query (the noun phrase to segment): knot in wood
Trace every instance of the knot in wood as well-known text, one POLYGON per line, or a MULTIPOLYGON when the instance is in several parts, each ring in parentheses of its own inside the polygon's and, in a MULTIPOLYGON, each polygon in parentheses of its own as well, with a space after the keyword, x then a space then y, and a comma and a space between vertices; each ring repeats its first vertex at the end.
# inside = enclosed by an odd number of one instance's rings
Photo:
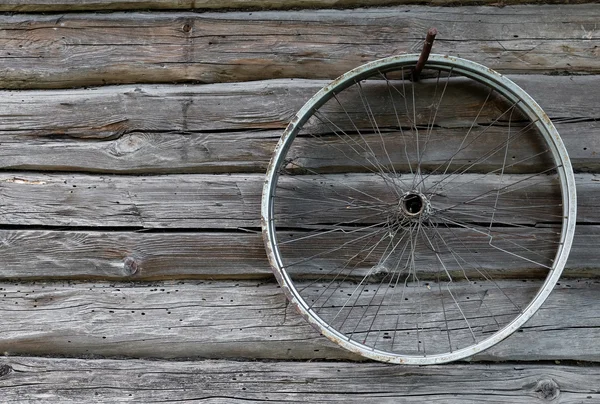
POLYGON ((1 364, 0 367, 0 378, 4 377, 11 373, 12 372, 12 368, 10 365, 6 364, 1 364))
POLYGON ((123 262, 124 268, 125 271, 127 276, 132 276, 138 273, 140 266, 137 261, 134 257, 126 257, 123 262))
POLYGON ((538 382, 534 390, 538 395, 542 399, 550 401, 555 399, 560 395, 560 390, 558 384, 552 379, 543 379, 538 382))
POLYGON ((132 133, 130 134, 124 135, 115 141, 109 149, 109 153, 117 157, 121 157, 135 152, 145 146, 147 137, 141 133, 132 133))

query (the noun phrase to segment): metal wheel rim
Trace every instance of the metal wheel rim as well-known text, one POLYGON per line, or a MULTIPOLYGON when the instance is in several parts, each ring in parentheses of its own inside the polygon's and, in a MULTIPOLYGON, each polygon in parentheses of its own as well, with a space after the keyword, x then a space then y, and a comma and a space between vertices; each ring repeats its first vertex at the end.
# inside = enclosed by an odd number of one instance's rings
POLYGON ((293 286, 294 283, 285 270, 277 247, 275 226, 273 219, 273 197, 278 178, 276 169, 280 164, 299 129, 312 114, 312 110, 318 108, 328 100, 327 95, 333 91, 343 89, 351 85, 354 81, 367 76, 379 69, 388 69, 416 63, 419 55, 411 54, 381 59, 358 67, 344 74, 314 95, 298 112, 287 127, 278 144, 267 171, 267 177, 264 185, 261 208, 261 220, 264 240, 269 260, 278 281, 287 297, 305 319, 329 339, 347 349, 365 357, 380 361, 402 364, 420 365, 444 363, 466 358, 487 349, 505 339, 530 319, 547 298, 563 271, 572 243, 575 228, 576 206, 575 180, 567 152, 558 133, 548 117, 534 100, 523 90, 504 76, 484 66, 465 59, 441 55, 430 55, 426 68, 452 69, 465 76, 494 88, 508 99, 522 99, 525 112, 531 117, 539 118, 536 124, 544 137, 556 161, 561 161, 561 169, 557 169, 561 187, 564 219, 562 223, 561 244, 557 253, 558 259, 537 294, 519 316, 491 336, 472 346, 446 353, 424 356, 402 355, 370 348, 348 338, 333 328, 309 307, 293 286))

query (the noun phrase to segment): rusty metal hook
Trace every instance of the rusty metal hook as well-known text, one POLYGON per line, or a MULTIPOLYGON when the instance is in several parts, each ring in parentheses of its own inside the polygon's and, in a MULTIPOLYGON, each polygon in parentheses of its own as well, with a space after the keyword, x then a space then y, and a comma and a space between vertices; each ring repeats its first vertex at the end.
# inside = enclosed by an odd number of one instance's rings
POLYGON ((438 32, 436 28, 433 27, 428 30, 424 45, 416 65, 411 74, 411 78, 413 82, 417 82, 426 62, 428 60, 433 44, 435 38, 438 32))

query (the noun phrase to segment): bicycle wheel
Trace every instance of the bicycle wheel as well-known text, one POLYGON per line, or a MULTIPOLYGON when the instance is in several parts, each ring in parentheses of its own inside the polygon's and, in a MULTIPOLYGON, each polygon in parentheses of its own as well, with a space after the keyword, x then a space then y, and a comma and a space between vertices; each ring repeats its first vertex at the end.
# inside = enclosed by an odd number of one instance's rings
POLYGON ((576 206, 574 178, 568 155, 553 124, 532 98, 514 83, 484 66, 459 58, 431 54, 419 82, 409 80, 419 55, 404 55, 378 60, 349 71, 318 92, 297 113, 279 141, 267 173, 262 202, 262 226, 267 253, 277 279, 290 301, 313 326, 334 342, 365 357, 393 363, 420 364, 442 363, 469 357, 503 340, 532 316, 548 296, 564 268, 574 235, 576 206))

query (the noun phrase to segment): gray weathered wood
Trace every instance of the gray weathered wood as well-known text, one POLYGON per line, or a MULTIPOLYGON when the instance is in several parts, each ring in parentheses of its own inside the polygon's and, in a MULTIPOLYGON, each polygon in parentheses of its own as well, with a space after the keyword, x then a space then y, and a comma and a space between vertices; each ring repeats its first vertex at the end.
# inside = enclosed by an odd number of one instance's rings
MULTIPOLYGON (((0 337, 2 402, 176 401, 237 402, 252 401, 377 402, 590 402, 598 398, 599 375, 595 366, 587 368, 528 365, 464 365, 420 369, 361 363, 259 363, 256 359, 295 360, 361 360, 317 334, 288 304, 270 272, 257 225, 263 172, 286 122, 325 81, 285 80, 217 85, 137 85, 58 91, 0 92, 0 200, 0 337), (13 357, 14 354, 92 357, 96 355, 154 358, 236 358, 246 362, 40 359, 13 357), (72 172, 46 175, 30 172, 36 170, 72 172), (143 177, 111 174, 175 174, 143 177)), ((231 82, 278 78, 329 79, 365 61, 401 52, 418 52, 425 30, 434 24, 441 31, 433 51, 467 57, 506 72, 547 73, 600 73, 598 42, 599 5, 498 8, 466 7, 462 8, 406 7, 344 11, 238 12, 201 14, 167 11, 158 13, 58 14, 63 11, 159 9, 293 8, 314 6, 318 0, 269 1, 257 0, 115 0, 4 0, 0 11, 55 12, 51 15, 0 15, 0 88, 55 88, 126 83, 231 82)), ((600 360, 599 273, 598 178, 594 174, 578 174, 580 224, 564 279, 524 329, 473 361, 600 360)), ((535 74, 512 78, 533 95, 556 122, 577 170, 598 172, 599 138, 597 76, 546 76, 535 74)), ((486 267, 505 270, 516 263, 486 250, 486 267)), ((502 287, 520 297, 533 283, 502 279, 502 287)), ((451 138, 458 121, 440 111, 446 137, 451 138)), ((319 6, 357 6, 365 2, 350 0, 320 0, 319 6)), ((527 188, 528 202, 544 199, 544 189, 527 188)), ((328 154, 306 144, 315 161, 328 154)), ((391 0, 384 4, 404 4, 413 0, 391 0)), ((320 268, 306 268, 311 276, 320 268)))
POLYGON ((394 54, 419 51, 425 31, 434 24, 440 31, 434 52, 463 56, 504 72, 599 72, 597 24, 600 6, 591 4, 562 6, 516 6, 512 8, 467 7, 457 8, 400 7, 364 10, 267 12, 126 14, 13 15, 0 17, 0 46, 5 54, 0 72, 0 86, 7 88, 49 88, 122 83, 199 81, 203 82, 240 81, 287 77, 332 78, 362 63, 394 54))
POLYGON ((234 229, 239 227, 259 225, 261 188, 264 177, 258 174, 250 175, 202 175, 136 176, 97 176, 70 174, 65 175, 22 173, 5 173, 0 176, 0 192, 3 198, 3 224, 99 227, 126 227, 138 230, 152 228, 190 229, 195 228, 234 229))
MULTIPOLYGON (((499 6, 514 4, 548 3, 548 1, 534 0, 508 0, 498 3, 494 0, 429 0, 425 2, 417 0, 283 0, 155 0, 21 0, 4 0, 0 7, 0 11, 7 12, 35 12, 86 11, 133 10, 187 10, 191 9, 208 10, 247 9, 252 10, 256 9, 263 10, 269 9, 274 10, 298 9, 303 8, 323 8, 366 7, 412 4, 427 4, 448 6, 450 5, 487 4, 499 6)), ((554 0, 550 3, 565 3, 570 4, 588 2, 584 0, 554 0)))
POLYGON ((0 234, 0 260, 2 267, 0 278, 128 279, 132 280, 193 278, 216 279, 271 278, 271 272, 260 235, 240 232, 206 233, 164 233, 76 231, 2 230, 0 234))
MULTIPOLYGON (((240 227, 260 227, 260 206, 264 175, 258 174, 207 175, 203 174, 147 176, 120 176, 68 174, 15 173, 0 173, 0 192, 2 203, 1 225, 55 226, 68 227, 123 227, 136 230, 157 228, 168 229, 236 229, 240 227)), ((578 221, 584 223, 600 223, 598 206, 599 178, 594 174, 577 174, 576 179, 579 201, 578 221)), ((532 200, 540 200, 546 195, 543 183, 534 183, 529 189, 518 188, 509 195, 515 199, 507 202, 518 206, 531 195, 532 200)), ((489 190, 491 183, 483 180, 478 183, 474 179, 482 177, 472 173, 468 187, 475 196, 478 190, 489 190)), ((367 186, 363 175, 342 177, 348 185, 367 186)), ((314 192, 322 192, 321 187, 315 184, 314 192)), ((459 187, 453 193, 468 191, 459 187)), ((528 174, 521 174, 525 179, 528 174)))
MULTIPOLYGON (((138 280, 194 278, 209 279, 227 278, 232 279, 259 278, 270 279, 272 275, 260 234, 244 233, 168 233, 73 231, 3 230, 0 234, 0 260, 2 267, 0 278, 9 279, 17 278, 44 279, 123 279, 138 280)), ((573 247, 563 277, 599 277, 598 264, 600 257, 596 246, 600 244, 600 229, 596 226, 580 226, 577 230, 573 247)), ((506 255, 490 249, 485 249, 485 255, 478 260, 497 275, 501 269, 524 268, 518 260, 507 260, 506 255)), ((319 267, 303 268, 310 275, 323 275, 319 267)))
MULTIPOLYGON (((469 230, 446 228, 441 225, 437 230, 423 230, 414 249, 414 264, 420 280, 431 280, 452 278, 478 280, 490 276, 494 278, 532 278, 545 277, 556 253, 556 244, 559 240, 558 229, 552 228, 520 231, 500 230, 490 231, 494 237, 491 247, 489 238, 469 230), (438 245, 439 257, 432 253, 430 243, 438 245), (428 239, 422 234, 428 234, 428 239), (503 251, 509 251, 513 256, 503 251)), ((372 231, 354 232, 348 230, 348 234, 332 233, 318 237, 310 233, 295 232, 293 237, 288 238, 286 233, 277 233, 280 241, 290 243, 280 246, 283 265, 293 279, 308 277, 326 282, 335 279, 351 279, 358 283, 365 277, 375 283, 402 282, 409 275, 406 266, 409 254, 406 250, 411 243, 405 233, 398 233, 390 240, 389 231, 382 229, 376 233, 372 231), (303 236, 314 237, 304 241, 303 236)), ((483 234, 488 229, 485 225, 478 228, 483 234)))
MULTIPOLYGON (((122 279, 139 280, 192 278, 211 279, 227 278, 232 279, 259 278, 270 279, 272 275, 260 234, 244 233, 150 233, 128 232, 72 231, 3 230, 0 234, 0 260, 2 267, 0 278, 7 279, 19 278, 40 279, 122 279)), ((597 264, 600 258, 596 245, 600 245, 600 231, 597 226, 580 226, 577 230, 573 247, 563 276, 571 278, 581 276, 596 278, 600 276, 597 264)), ((485 249, 485 256, 478 258, 491 271, 498 275, 500 269, 523 268, 523 264, 491 249, 485 249)), ((303 268, 308 273, 314 275, 323 274, 319 267, 303 268)))
POLYGON ((182 361, 178 362, 136 360, 87 360, 56 358, 9 357, 1 359, 3 374, 0 380, 4 400, 11 403, 40 402, 109 402, 200 401, 208 403, 275 402, 363 403, 371 399, 381 403, 495 403, 518 404, 543 403, 554 401, 565 403, 591 403, 599 398, 600 372, 597 367, 574 366, 497 364, 492 366, 478 364, 423 367, 419 368, 368 363, 324 362, 299 363, 295 362, 182 361))
MULTIPOLYGON (((115 283, 111 284, 20 282, 3 283, 0 292, 0 323, 3 330, 0 340, 0 349, 8 355, 125 355, 132 357, 174 358, 179 357, 277 359, 357 359, 353 355, 332 343, 312 329, 287 303, 280 288, 272 283, 234 282, 197 282, 165 282, 150 284, 115 283)), ((488 351, 477 356, 477 360, 569 360, 600 361, 600 347, 595 343, 600 337, 600 319, 598 305, 599 282, 580 279, 560 282, 547 301, 522 330, 488 351)), ((504 288, 517 290, 524 284, 520 281, 503 281, 504 288)))
MULTIPOLYGON (((264 172, 279 136, 296 111, 327 82, 310 80, 272 80, 260 82, 209 85, 171 86, 144 85, 73 90, 0 92, 3 116, 0 122, 0 168, 9 169, 82 171, 124 173, 222 172, 264 172)), ((555 122, 567 147, 572 162, 576 169, 591 170, 600 168, 596 155, 600 150, 598 115, 599 105, 592 88, 598 80, 598 76, 577 76, 573 77, 530 75, 509 76, 534 97, 555 122)), ((449 111, 442 110, 435 120, 445 123, 440 131, 447 143, 435 145, 442 152, 461 140, 466 129, 457 128, 466 124, 449 111)), ((309 138, 301 141, 305 150, 320 164, 343 164, 340 150, 328 150, 309 138)), ((476 142, 478 149, 469 151, 474 157, 486 152, 486 143, 476 142)), ((464 104, 471 109, 465 116, 477 114, 478 105, 464 104)), ((494 129, 487 131, 486 138, 493 136, 494 129)), ((462 156, 458 156, 457 164, 463 162, 462 156)))

